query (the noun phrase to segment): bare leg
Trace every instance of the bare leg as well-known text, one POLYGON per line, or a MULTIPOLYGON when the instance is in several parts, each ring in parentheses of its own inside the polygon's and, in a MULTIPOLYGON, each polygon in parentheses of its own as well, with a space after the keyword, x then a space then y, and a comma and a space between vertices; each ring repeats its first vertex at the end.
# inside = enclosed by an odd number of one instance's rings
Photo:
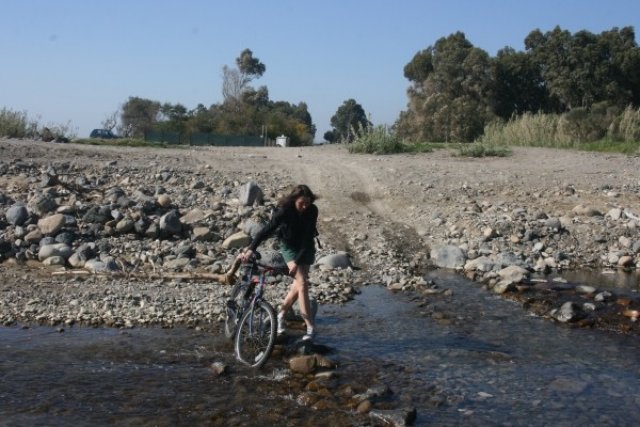
POLYGON ((310 315, 309 285, 308 276, 310 265, 299 265, 293 282, 290 289, 281 306, 281 312, 286 313, 297 300, 298 300, 302 317, 306 324, 307 328, 314 328, 314 320, 310 315))

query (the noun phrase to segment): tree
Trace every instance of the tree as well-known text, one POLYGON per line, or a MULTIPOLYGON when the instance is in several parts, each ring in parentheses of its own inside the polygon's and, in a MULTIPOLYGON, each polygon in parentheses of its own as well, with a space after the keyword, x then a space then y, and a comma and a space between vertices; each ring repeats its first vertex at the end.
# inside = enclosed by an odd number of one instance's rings
POLYGON ((499 51, 493 61, 493 110, 496 115, 504 119, 508 119, 513 115, 520 115, 526 112, 547 112, 550 108, 550 102, 548 92, 539 69, 536 65, 531 56, 524 52, 517 52, 509 46, 499 51))
POLYGON ((525 38, 525 48, 539 69, 551 97, 557 100, 557 113, 580 107, 589 109, 596 103, 605 101, 613 105, 624 106, 630 103, 637 103, 640 99, 640 78, 637 71, 640 66, 640 50, 635 41, 635 35, 632 27, 616 28, 597 35, 584 30, 573 34, 556 26, 552 31, 543 34, 540 30, 534 30, 525 38))
POLYGON ((473 46, 460 31, 438 40, 434 45, 416 54, 410 63, 405 66, 405 76, 413 83, 407 92, 409 97, 408 112, 401 114, 396 126, 399 136, 418 141, 448 142, 453 141, 465 142, 472 141, 483 132, 484 126, 493 116, 490 106, 492 93, 491 60, 486 52, 473 46))
POLYGON ((137 97, 129 97, 128 101, 122 106, 121 122, 124 130, 123 135, 129 137, 143 138, 145 132, 153 129, 158 121, 161 106, 159 102, 137 97))
POLYGON ((244 49, 236 60, 237 69, 226 66, 228 65, 223 66, 223 98, 225 102, 235 100, 240 100, 242 94, 248 87, 249 83, 253 80, 262 76, 266 70, 266 66, 257 59, 253 57, 253 52, 249 49, 244 49))
POLYGON ((355 132, 362 128, 367 128, 372 125, 366 116, 366 114, 362 106, 353 99, 348 99, 338 108, 335 114, 331 117, 330 122, 333 128, 333 136, 335 141, 352 142, 355 136, 354 133, 355 132))
POLYGON ((104 120, 101 123, 102 128, 107 130, 112 131, 115 129, 118 124, 118 115, 120 114, 120 110, 117 110, 112 113, 111 114, 106 116, 104 120))

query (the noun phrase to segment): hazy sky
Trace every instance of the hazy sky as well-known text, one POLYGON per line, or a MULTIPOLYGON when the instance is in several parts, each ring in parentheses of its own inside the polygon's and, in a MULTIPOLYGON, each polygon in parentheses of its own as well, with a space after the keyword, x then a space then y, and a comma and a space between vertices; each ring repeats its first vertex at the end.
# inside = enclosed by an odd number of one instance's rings
POLYGON ((597 33, 617 27, 632 26, 640 32, 640 0, 448 0, 444 1, 414 0, 244 0, 208 1, 200 0, 0 0, 0 107, 26 112, 43 125, 71 123, 79 137, 85 137, 132 95, 161 102, 180 103, 190 110, 201 103, 207 106, 221 102, 222 65, 235 66, 235 58, 247 47, 267 67, 263 77, 253 82, 254 87, 267 86, 271 101, 306 102, 317 129, 316 140, 320 141, 330 126, 330 118, 345 100, 352 98, 362 105, 374 124, 393 124, 401 111, 406 109, 408 81, 403 77, 403 68, 418 51, 433 45, 440 38, 462 30, 471 43, 493 55, 505 45, 523 51, 525 37, 536 27, 546 33, 557 25, 572 32, 586 30, 597 33))

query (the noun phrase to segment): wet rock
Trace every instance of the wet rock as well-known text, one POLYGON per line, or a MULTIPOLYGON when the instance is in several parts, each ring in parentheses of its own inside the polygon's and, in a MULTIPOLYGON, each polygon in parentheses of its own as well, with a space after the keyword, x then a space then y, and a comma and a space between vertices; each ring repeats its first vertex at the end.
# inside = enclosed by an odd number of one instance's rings
POLYGON ((524 280, 529 276, 529 272, 525 269, 521 267, 516 265, 512 265, 503 269, 497 272, 502 282, 509 284, 513 284, 522 282, 524 280))
POLYGON ((213 373, 216 376, 220 376, 228 373, 228 366, 222 362, 215 362, 211 364, 210 369, 213 373))
POLYGON ((289 360, 289 368, 293 371, 298 373, 307 374, 312 373, 321 368, 334 369, 337 367, 335 362, 321 355, 314 354, 312 355, 295 356, 289 360))
POLYGON ((554 318, 560 322, 564 323, 569 322, 575 319, 576 315, 576 311, 575 310, 576 306, 573 302, 569 301, 563 304, 559 309, 555 309, 549 314, 554 318))
POLYGON ((396 426, 409 426, 413 424, 417 416, 417 412, 415 408, 406 408, 408 409, 384 410, 380 410, 376 409, 369 412, 371 418, 377 421, 385 423, 385 425, 396 426))

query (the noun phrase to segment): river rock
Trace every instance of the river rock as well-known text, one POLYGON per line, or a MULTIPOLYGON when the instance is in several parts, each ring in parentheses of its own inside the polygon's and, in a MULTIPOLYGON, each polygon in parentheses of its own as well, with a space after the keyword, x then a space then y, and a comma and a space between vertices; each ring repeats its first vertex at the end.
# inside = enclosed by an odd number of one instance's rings
POLYGON ((596 216, 602 216, 602 213, 597 209, 591 206, 580 205, 576 205, 572 210, 573 213, 579 216, 593 217, 596 216))
POLYGON ((170 196, 166 194, 162 194, 158 196, 157 200, 157 204, 161 207, 166 208, 170 206, 172 202, 170 196))
POLYGON ((183 225, 180 220, 178 212, 176 210, 172 210, 164 215, 160 218, 159 227, 160 232, 164 235, 169 236, 178 235, 182 233, 183 225))
POLYGON ((335 362, 328 358, 317 354, 305 355, 292 357, 289 361, 289 368, 293 371, 298 373, 307 374, 314 372, 320 368, 334 369, 338 366, 335 362))
POLYGON ((56 214, 43 218, 38 221, 38 227, 44 235, 54 235, 62 229, 65 224, 65 215, 61 214, 56 214))
POLYGON ((28 208, 38 216, 43 216, 50 212, 55 211, 57 204, 53 196, 47 193, 42 194, 37 194, 30 199, 28 203, 28 208))
POLYGON ((223 247, 228 249, 237 248, 243 248, 251 244, 252 240, 250 236, 249 236, 243 232, 238 232, 225 239, 222 245, 223 247))
POLYGON ((432 249, 430 255, 432 260, 436 266, 443 268, 455 269, 464 267, 466 259, 466 256, 464 252, 460 247, 449 245, 443 246, 432 249))
POLYGON ((244 222, 243 227, 243 231, 254 239, 259 232, 260 232, 265 225, 265 223, 255 218, 249 218, 244 222))
POLYGON ((316 263, 321 266, 324 266, 331 269, 344 269, 352 267, 351 261, 348 253, 344 252, 340 252, 324 256, 317 260, 316 263))
POLYGON ((15 204, 8 209, 5 213, 5 217, 8 222, 13 225, 20 226, 26 222, 29 217, 29 213, 27 208, 24 204, 18 203, 20 204, 15 204))
POLYGON ((406 409, 401 409, 385 410, 375 409, 369 412, 369 416, 376 421, 381 422, 385 425, 401 427, 402 426, 409 426, 413 424, 417 416, 417 412, 415 408, 410 408, 406 409))
POLYGON ((509 283, 519 283, 529 276, 529 271, 519 266, 513 265, 498 271, 498 275, 501 279, 502 282, 509 283))
POLYGON ((551 311, 551 316, 557 320, 564 323, 568 322, 574 319, 575 315, 576 315, 575 308, 576 307, 574 303, 570 301, 566 301, 559 309, 555 309, 551 311))
POLYGON ((250 181, 245 184, 240 188, 238 197, 241 205, 246 206, 252 206, 256 204, 263 204, 264 195, 262 190, 256 182, 250 181))
POLYGON ((73 252, 71 248, 67 245, 63 243, 58 243, 54 244, 43 245, 40 249, 38 253, 38 260, 42 261, 48 258, 57 256, 67 259, 71 256, 73 252))
POLYGON ((494 270, 495 264, 491 259, 485 256, 481 256, 472 260, 467 261, 464 266, 464 271, 473 271, 488 272, 494 270))

